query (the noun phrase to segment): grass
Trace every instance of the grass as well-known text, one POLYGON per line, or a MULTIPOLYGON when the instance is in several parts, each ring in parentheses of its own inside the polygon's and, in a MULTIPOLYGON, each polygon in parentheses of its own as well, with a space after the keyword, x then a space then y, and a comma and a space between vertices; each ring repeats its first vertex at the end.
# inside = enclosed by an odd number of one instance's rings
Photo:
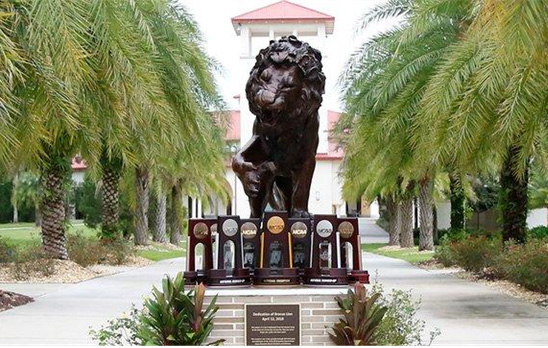
POLYGON ((174 250, 173 249, 164 247, 162 244, 154 243, 155 250, 138 250, 137 255, 148 259, 154 261, 158 261, 186 256, 186 240, 184 237, 183 240, 179 245, 180 249, 174 250))
MULTIPOLYGON (((40 242, 40 228, 35 226, 34 223, 20 223, 16 224, 0 224, 0 238, 6 238, 12 245, 23 247, 40 242)), ((98 231, 94 229, 85 226, 78 221, 73 223, 73 225, 69 227, 68 232, 70 234, 76 234, 76 232, 81 231, 85 237, 96 237, 98 231)))
POLYGON ((141 250, 137 252, 137 256, 138 255, 153 261, 157 261, 174 258, 182 257, 186 254, 184 250, 163 250, 165 251, 157 250, 141 250))
MULTIPOLYGON (((24 248, 34 244, 40 243, 40 228, 36 226, 32 223, 0 224, 0 238, 5 238, 12 245, 17 247, 24 248)), ((153 261, 157 261, 186 256, 185 246, 187 241, 184 241, 180 244, 182 249, 176 250, 165 248, 158 244, 157 250, 141 250, 136 253, 138 255, 153 261)), ((87 227, 80 221, 73 221, 68 230, 68 234, 75 234, 80 231, 86 237, 98 238, 98 230, 87 227)))
POLYGON ((362 245, 362 250, 376 254, 393 258, 400 259, 404 260, 413 264, 417 264, 423 262, 431 260, 434 256, 434 252, 419 252, 417 247, 401 249, 391 250, 382 250, 381 248, 388 245, 384 243, 372 243, 362 245))

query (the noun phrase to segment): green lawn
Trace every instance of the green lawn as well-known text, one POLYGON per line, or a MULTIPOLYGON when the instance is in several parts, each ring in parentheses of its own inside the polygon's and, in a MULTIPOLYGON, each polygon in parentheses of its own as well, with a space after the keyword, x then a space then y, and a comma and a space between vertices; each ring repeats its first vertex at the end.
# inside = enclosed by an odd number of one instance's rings
POLYGON ((387 244, 381 243, 362 244, 362 249, 365 251, 385 256, 404 260, 413 264, 417 264, 422 262, 431 260, 433 258, 434 252, 418 252, 418 247, 411 248, 407 249, 393 250, 381 250, 380 248, 387 246, 387 244))
MULTIPOLYGON (((0 224, 0 237, 5 238, 11 243, 18 246, 23 246, 34 243, 40 243, 40 228, 34 226, 34 223, 19 223, 17 224, 0 224)), ((97 230, 85 226, 81 222, 77 221, 72 224, 67 232, 70 234, 75 234, 78 232, 82 232, 84 236, 93 237, 97 236, 97 230)))
POLYGON ((162 260, 167 259, 182 257, 186 255, 186 252, 183 250, 167 250, 163 251, 155 250, 141 250, 136 253, 140 256, 148 259, 154 261, 158 261, 162 260))
MULTIPOLYGON (((40 243, 40 229, 34 226, 34 223, 19 223, 17 224, 0 224, 0 238, 5 238, 12 245, 20 247, 24 247, 32 244, 36 244, 40 243)), ((156 261, 173 258, 182 257, 186 255, 185 246, 187 241, 183 241, 181 244, 182 250, 174 250, 158 246, 157 250, 141 250, 137 252, 138 255, 151 260, 156 261)), ((80 221, 74 221, 68 231, 69 234, 75 234, 79 232, 88 237, 98 237, 98 230, 87 227, 80 221)))

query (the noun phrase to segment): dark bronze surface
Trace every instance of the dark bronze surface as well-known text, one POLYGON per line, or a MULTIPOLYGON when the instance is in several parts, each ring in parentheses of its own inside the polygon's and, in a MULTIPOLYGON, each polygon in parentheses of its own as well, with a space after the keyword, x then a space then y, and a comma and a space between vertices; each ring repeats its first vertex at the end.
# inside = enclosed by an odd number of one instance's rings
POLYGON ((315 157, 318 144, 318 110, 321 104, 325 85, 325 77, 322 72, 321 53, 293 36, 276 41, 271 41, 270 45, 259 53, 246 86, 246 94, 251 112, 256 116, 253 128, 253 136, 234 157, 232 167, 242 183, 246 194, 249 198, 252 219, 261 217, 268 202, 277 211, 288 211, 291 217, 309 217, 308 204, 311 183, 315 165, 315 157))

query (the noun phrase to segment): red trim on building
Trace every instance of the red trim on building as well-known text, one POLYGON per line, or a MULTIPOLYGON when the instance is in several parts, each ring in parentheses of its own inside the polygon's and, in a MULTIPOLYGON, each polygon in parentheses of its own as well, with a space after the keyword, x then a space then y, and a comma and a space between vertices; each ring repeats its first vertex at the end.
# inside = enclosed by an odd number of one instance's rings
POLYGON ((335 17, 288 1, 283 0, 276 3, 259 8, 234 17, 231 19, 235 30, 238 34, 238 25, 244 23, 319 23, 326 22, 326 34, 333 34, 335 17))

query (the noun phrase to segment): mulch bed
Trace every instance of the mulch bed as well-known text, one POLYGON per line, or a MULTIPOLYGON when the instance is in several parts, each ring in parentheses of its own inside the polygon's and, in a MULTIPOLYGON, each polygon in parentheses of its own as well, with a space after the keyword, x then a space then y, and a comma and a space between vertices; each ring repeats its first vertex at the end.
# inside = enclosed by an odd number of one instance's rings
POLYGON ((14 307, 26 304, 35 301, 31 297, 11 292, 0 290, 0 312, 10 309, 14 307))

